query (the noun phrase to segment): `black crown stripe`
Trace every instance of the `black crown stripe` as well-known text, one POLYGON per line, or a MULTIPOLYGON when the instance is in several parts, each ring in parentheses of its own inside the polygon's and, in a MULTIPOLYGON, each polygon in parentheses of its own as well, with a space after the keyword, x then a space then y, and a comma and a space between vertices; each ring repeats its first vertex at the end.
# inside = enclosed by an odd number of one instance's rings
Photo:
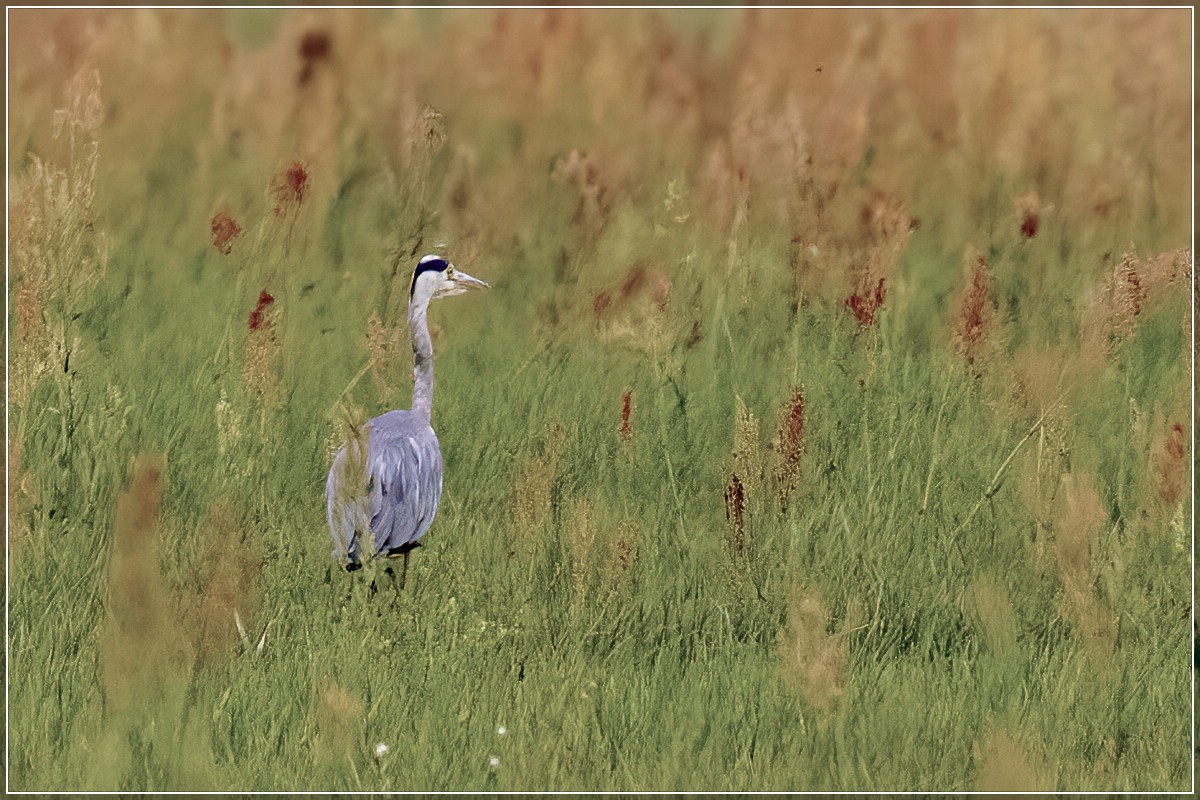
POLYGON ((444 272, 449 266, 447 261, 439 257, 433 258, 425 257, 419 262, 414 271, 410 285, 410 298, 415 290, 415 282, 418 276, 424 272, 433 271, 444 272))

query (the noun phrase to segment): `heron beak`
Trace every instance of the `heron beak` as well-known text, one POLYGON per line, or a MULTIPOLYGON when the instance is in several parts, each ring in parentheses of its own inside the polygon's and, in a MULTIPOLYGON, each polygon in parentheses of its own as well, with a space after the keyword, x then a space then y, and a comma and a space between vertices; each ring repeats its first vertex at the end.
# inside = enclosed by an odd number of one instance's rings
POLYGON ((470 288, 476 288, 483 289, 490 288, 488 283, 482 280, 469 275, 455 268, 454 275, 454 282, 459 286, 465 289, 470 288))

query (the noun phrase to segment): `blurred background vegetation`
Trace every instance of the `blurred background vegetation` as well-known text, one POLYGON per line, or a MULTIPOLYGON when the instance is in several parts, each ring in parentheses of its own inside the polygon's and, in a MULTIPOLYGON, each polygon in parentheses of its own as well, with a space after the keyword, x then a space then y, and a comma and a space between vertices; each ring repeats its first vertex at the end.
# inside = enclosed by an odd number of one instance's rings
POLYGON ((1184 790, 1190 785, 1192 208, 1190 16, 1186 9, 922 10, 321 10, 9 9, 8 786, 23 790, 1184 790), (414 260, 435 249, 494 287, 432 308, 438 382, 434 419, 447 465, 443 506, 400 595, 330 567, 322 481, 344 425, 408 403, 411 369, 403 305, 414 260))

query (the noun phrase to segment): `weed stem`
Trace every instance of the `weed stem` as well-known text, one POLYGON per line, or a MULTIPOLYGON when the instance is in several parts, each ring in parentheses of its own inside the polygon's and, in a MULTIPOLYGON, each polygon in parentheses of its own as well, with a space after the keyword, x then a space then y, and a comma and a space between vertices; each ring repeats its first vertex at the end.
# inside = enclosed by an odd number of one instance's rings
POLYGON ((945 385, 935 421, 935 426, 933 434, 933 440, 931 444, 929 468, 921 506, 919 513, 923 515, 927 510, 933 475, 936 467, 938 451, 937 447, 941 424, 948 397, 948 393, 951 381, 948 379, 945 385))
POLYGON ((1018 442, 999 466, 988 487, 968 514, 955 530, 952 536, 957 542, 957 536, 973 519, 985 502, 990 502, 1002 485, 1006 469, 1027 441, 1042 428, 1044 421, 1050 412, 1056 408, 1058 403, 1057 399, 1048 406, 1039 418, 1024 436, 1018 442))

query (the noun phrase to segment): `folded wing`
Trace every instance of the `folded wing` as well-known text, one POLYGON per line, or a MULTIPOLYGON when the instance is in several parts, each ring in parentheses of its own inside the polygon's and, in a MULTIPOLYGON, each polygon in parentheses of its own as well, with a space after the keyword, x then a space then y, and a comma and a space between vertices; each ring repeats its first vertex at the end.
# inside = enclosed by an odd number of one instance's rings
POLYGON ((437 438, 427 421, 406 411, 393 411, 371 420, 368 430, 369 443, 366 463, 355 469, 344 448, 337 454, 327 484, 327 508, 335 559, 358 563, 360 546, 369 530, 375 553, 384 554, 414 544, 427 532, 437 511, 442 489, 442 461, 437 438))

